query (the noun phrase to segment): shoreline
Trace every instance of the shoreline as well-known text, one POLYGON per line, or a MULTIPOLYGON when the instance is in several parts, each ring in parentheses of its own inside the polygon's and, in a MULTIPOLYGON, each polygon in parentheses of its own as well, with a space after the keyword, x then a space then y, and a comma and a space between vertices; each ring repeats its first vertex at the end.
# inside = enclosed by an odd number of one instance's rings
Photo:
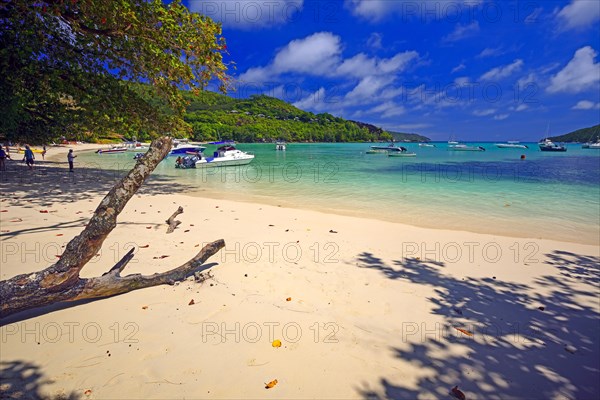
MULTIPOLYGON (((569 231, 560 232, 545 230, 541 235, 534 220, 518 221, 517 227, 513 228, 499 224, 495 224, 495 220, 489 216, 472 216, 464 212, 453 215, 445 215, 445 226, 439 226, 439 219, 430 217, 420 217, 417 211, 408 216, 413 220, 408 222, 401 219, 400 214, 382 217, 372 211, 356 208, 352 208, 352 204, 344 204, 340 207, 333 208, 311 197, 304 199, 298 198, 288 199, 262 195, 241 193, 235 200, 246 203, 288 207, 293 210, 302 210, 317 211, 326 215, 348 216, 385 222, 391 222, 412 227, 446 231, 450 230, 477 234, 494 235, 518 239, 545 240, 588 245, 600 245, 600 241, 597 238, 600 233, 600 225, 587 224, 586 234, 576 234, 569 231), (477 224, 468 221, 477 220, 477 224)), ((89 153, 103 146, 96 144, 60 145, 49 149, 60 151, 53 151, 47 155, 46 162, 60 168, 67 168, 66 155, 69 149, 73 148, 76 154, 89 153)), ((231 198, 233 193, 210 189, 210 190, 182 184, 181 194, 192 197, 220 200, 226 200, 231 198)), ((79 165, 76 158, 75 163, 75 169, 90 171, 80 175, 86 181, 92 181, 96 179, 96 170, 100 164, 79 165)), ((170 183, 176 185, 180 184, 176 176, 161 174, 154 171, 148 179, 147 183, 156 180, 162 184, 170 183)), ((122 169, 101 171, 97 174, 102 179, 112 179, 119 174, 124 174, 128 169, 122 169)), ((422 214, 427 215, 431 213, 430 209, 421 208, 422 214)))
MULTIPOLYGON (((109 270, 132 246, 136 248, 135 256, 122 273, 147 275, 177 267, 195 255, 205 242, 223 238, 227 246, 205 263, 212 277, 202 283, 190 281, 154 287, 69 307, 49 307, 0 320, 2 341, 0 393, 9 397, 26 396, 98 398, 330 398, 443 397, 457 384, 468 398, 544 397, 591 398, 600 394, 597 372, 600 368, 597 289, 600 247, 549 240, 523 239, 458 231, 421 228, 403 224, 260 204, 189 196, 170 180, 149 180, 129 202, 101 250, 81 271, 82 278, 98 276, 109 270), (178 206, 184 207, 181 226, 167 236, 165 221, 178 206), (277 379, 279 384, 266 391, 265 383, 277 379), (280 349, 272 346, 274 339, 282 342, 280 349)), ((104 170, 103 179, 73 180, 69 173, 42 175, 22 175, 22 182, 0 182, 4 186, 0 217, 2 256, 1 279, 48 267, 71 238, 78 235, 116 175, 104 170)))

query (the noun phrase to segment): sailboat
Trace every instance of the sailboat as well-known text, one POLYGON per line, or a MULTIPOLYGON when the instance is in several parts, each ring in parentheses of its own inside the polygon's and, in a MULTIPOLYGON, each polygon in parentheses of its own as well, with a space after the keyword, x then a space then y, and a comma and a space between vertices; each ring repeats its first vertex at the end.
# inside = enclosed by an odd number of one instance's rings
POLYGON ((540 148, 541 151, 552 152, 566 152, 567 150, 566 146, 562 145, 560 145, 551 141, 548 137, 549 129, 549 123, 547 127, 545 139, 539 142, 538 144, 540 148))
POLYGON ((593 142, 594 133, 587 143, 582 144, 582 148, 585 149, 600 149, 600 135, 597 135, 597 141, 595 142, 593 142))

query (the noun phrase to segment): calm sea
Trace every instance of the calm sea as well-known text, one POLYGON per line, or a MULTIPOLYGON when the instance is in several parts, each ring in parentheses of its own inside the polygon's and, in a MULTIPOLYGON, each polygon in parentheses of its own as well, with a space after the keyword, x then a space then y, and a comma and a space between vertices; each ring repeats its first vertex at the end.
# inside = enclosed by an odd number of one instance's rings
MULTIPOLYGON (((600 150, 581 149, 581 145, 569 145, 567 153, 548 153, 540 151, 536 143, 526 143, 530 149, 498 149, 491 143, 470 143, 486 148, 486 152, 467 152, 449 151, 446 143, 435 143, 436 148, 422 148, 415 144, 401 144, 418 155, 414 158, 394 158, 381 154, 365 154, 371 144, 288 144, 286 151, 275 151, 275 144, 239 144, 238 149, 255 153, 256 159, 247 166, 207 169, 174 169, 175 158, 169 157, 156 168, 154 179, 171 178, 184 185, 186 194, 207 197, 256 202, 399 222, 418 226, 479 232, 524 237, 556 239, 589 244, 600 244, 600 150)), ((87 153, 80 156, 77 161, 100 164, 104 168, 127 169, 134 165, 132 153, 101 155, 87 153)), ((215 146, 209 146, 205 153, 211 154, 215 146)))

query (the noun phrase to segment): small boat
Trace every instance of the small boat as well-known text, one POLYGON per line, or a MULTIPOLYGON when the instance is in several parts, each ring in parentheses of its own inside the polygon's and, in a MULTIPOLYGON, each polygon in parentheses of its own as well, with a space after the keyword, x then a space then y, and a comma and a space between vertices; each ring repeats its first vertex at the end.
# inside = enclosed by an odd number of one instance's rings
POLYGON ((194 155, 189 155, 187 156, 178 156, 175 166, 176 168, 183 169, 187 169, 196 168, 196 162, 200 160, 200 156, 194 155))
POLYGON ((146 146, 139 142, 135 141, 136 142, 127 142, 123 145, 126 147, 127 151, 142 152, 146 152, 149 148, 150 147, 146 146))
POLYGON ((485 147, 479 146, 469 146, 465 144, 461 144, 459 143, 457 144, 452 144, 448 146, 448 150, 455 151, 486 151, 485 147))
POLYGON ((495 146, 499 148, 511 148, 524 149, 528 149, 528 146, 526 145, 520 144, 520 142, 516 141, 509 141, 506 143, 496 143, 495 146))
POLYGON ((416 153, 410 152, 389 152, 388 155, 388 157, 416 157, 416 153))
POLYGON ((133 158, 135 160, 137 160, 142 158, 146 155, 143 153, 136 153, 133 158))
POLYGON ((431 148, 436 147, 435 144, 423 143, 419 143, 419 147, 429 147, 431 148))
POLYGON ((211 144, 223 144, 214 152, 212 157, 200 157, 195 163, 196 168, 222 167, 229 166, 236 166, 249 164, 254 159, 254 155, 242 151, 236 148, 233 142, 212 142, 211 144))
POLYGON ((566 152, 567 150, 566 146, 560 145, 553 142, 550 139, 546 138, 546 139, 538 143, 539 146, 541 151, 554 152, 566 152))
POLYGON ((408 150, 404 147, 400 146, 395 146, 393 142, 386 146, 370 146, 371 150, 379 150, 389 152, 404 152, 408 150))
POLYGON ((582 148, 585 149, 600 149, 600 138, 596 143, 590 142, 588 142, 584 144, 582 144, 582 148))
POLYGON ((275 150, 280 151, 285 151, 286 149, 286 143, 284 142, 277 142, 275 148, 275 150))
POLYGON ((95 152, 98 154, 109 154, 122 153, 127 151, 127 147, 123 146, 112 146, 112 147, 105 149, 99 149, 95 152))

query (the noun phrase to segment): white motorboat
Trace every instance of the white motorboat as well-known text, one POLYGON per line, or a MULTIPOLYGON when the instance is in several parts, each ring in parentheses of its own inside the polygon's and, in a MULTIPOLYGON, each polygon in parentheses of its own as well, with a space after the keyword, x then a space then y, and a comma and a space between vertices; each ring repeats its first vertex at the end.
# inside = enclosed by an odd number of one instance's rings
POLYGON ((223 144, 214 152, 212 157, 202 156, 195 164, 196 168, 222 167, 227 166, 236 166, 249 164, 254 159, 254 155, 242 151, 236 148, 233 142, 213 142, 212 144, 223 144))
POLYGON ((551 141, 550 139, 546 138, 546 139, 538 143, 539 146, 541 151, 554 152, 566 152, 567 150, 566 146, 562 145, 560 145, 551 141))
POLYGON ((469 146, 465 144, 457 143, 459 144, 449 144, 448 146, 448 150, 455 151, 486 151, 484 147, 480 146, 469 146))
POLYGON ((526 145, 520 144, 520 142, 516 141, 509 141, 506 143, 496 143, 495 146, 499 148, 505 148, 503 149, 511 148, 524 149, 528 149, 528 146, 526 145))
POLYGON ((286 143, 284 142, 277 142, 275 148, 275 150, 281 151, 285 151, 286 149, 286 143))
POLYGON ((425 143, 419 143, 419 147, 436 147, 435 144, 425 143))
POLYGON ((408 150, 404 147, 400 146, 395 146, 393 142, 386 146, 370 146, 371 150, 377 151, 394 152, 404 152, 408 150))
POLYGON ((141 143, 136 141, 131 141, 133 142, 127 142, 123 145, 126 147, 127 151, 142 152, 146 152, 149 148, 149 146, 147 146, 141 143))
POLYGON ((98 154, 109 154, 122 153, 127 151, 127 147, 123 146, 111 146, 111 147, 104 149, 99 149, 95 152, 98 154))

